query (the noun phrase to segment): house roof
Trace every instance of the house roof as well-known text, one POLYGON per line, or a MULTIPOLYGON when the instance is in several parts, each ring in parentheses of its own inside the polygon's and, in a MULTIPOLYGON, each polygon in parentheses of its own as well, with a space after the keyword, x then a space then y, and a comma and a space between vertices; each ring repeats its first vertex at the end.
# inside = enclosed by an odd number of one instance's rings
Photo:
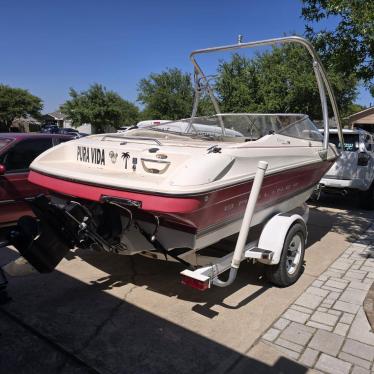
POLYGON ((374 106, 369 108, 368 108, 361 111, 353 114, 347 117, 346 118, 350 121, 348 122, 352 122, 366 116, 374 114, 374 106))
POLYGON ((47 113, 46 116, 48 116, 52 117, 56 120, 63 120, 67 117, 62 112, 58 111, 53 111, 55 112, 47 113))
POLYGON ((24 116, 26 117, 18 117, 14 119, 12 123, 14 124, 19 123, 32 123, 40 125, 40 121, 29 115, 24 116))

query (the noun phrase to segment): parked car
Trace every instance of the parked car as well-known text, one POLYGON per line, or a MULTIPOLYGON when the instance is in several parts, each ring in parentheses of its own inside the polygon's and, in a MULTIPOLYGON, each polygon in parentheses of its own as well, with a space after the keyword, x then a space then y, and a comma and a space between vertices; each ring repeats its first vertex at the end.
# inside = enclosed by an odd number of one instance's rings
POLYGON ((117 133, 123 133, 129 130, 141 128, 151 127, 152 126, 159 125, 165 123, 171 122, 173 120, 143 120, 145 121, 141 121, 134 125, 130 125, 122 126, 117 129, 117 133))
POLYGON ((76 139, 77 138, 83 137, 88 135, 89 134, 79 132, 78 130, 71 128, 60 128, 56 125, 43 125, 40 132, 45 133, 56 134, 69 135, 76 139))
POLYGON ((342 149, 338 136, 337 130, 331 129, 329 135, 329 142, 335 144, 337 148, 341 150, 341 155, 320 181, 320 185, 323 191, 329 193, 339 193, 343 195, 353 191, 359 193, 360 206, 364 208, 373 209, 374 205, 374 139, 373 134, 360 129, 354 130, 343 130, 344 142, 344 149, 342 149))
POLYGON ((74 138, 71 136, 56 134, 26 133, 0 133, 0 226, 5 226, 13 224, 23 215, 28 214, 32 214, 26 200, 46 191, 39 187, 28 182, 29 165, 37 156, 49 148, 74 138))
POLYGON ((123 133, 129 130, 130 129, 135 128, 136 124, 135 126, 122 126, 118 128, 116 132, 119 133, 123 133))
POLYGON ((42 133, 46 133, 55 134, 59 133, 59 126, 58 126, 54 124, 46 124, 41 126, 40 131, 42 133))
POLYGON ((90 135, 89 134, 80 132, 78 130, 70 128, 60 128, 58 132, 60 134, 66 135, 70 135, 74 137, 75 139, 80 138, 86 136, 90 135))

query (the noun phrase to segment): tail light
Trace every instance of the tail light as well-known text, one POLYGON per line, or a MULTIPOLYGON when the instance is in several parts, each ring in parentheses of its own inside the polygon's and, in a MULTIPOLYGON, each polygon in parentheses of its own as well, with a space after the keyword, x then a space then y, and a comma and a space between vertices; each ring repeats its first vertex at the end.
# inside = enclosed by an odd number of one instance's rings
POLYGON ((199 274, 197 274, 192 271, 188 270, 185 270, 181 272, 181 284, 186 285, 199 290, 204 291, 210 288, 210 278, 206 276, 199 274))
POLYGON ((364 152, 359 152, 358 155, 358 166, 367 166, 370 158, 371 157, 368 153, 364 152))

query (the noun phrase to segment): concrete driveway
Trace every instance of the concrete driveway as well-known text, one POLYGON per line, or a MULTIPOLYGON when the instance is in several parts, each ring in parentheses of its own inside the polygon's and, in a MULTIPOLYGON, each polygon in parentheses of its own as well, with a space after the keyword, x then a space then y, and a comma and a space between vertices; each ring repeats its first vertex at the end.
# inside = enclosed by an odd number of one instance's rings
MULTIPOLYGON (((303 291, 368 226, 374 214, 354 209, 353 203, 336 198, 322 201, 324 206, 317 207, 311 204, 308 248, 306 253, 304 274, 294 286, 284 289, 272 287, 263 277, 263 266, 242 263, 236 283, 225 289, 214 288, 203 293, 180 285, 178 275, 182 268, 179 264, 162 262, 139 257, 127 257, 88 252, 75 252, 62 262, 54 273, 9 279, 8 293, 13 300, 0 307, 0 370, 7 373, 54 373, 88 373, 92 372, 109 373, 191 373, 262 372, 281 371, 305 373, 307 369, 285 358, 280 358, 270 366, 262 362, 261 353, 255 357, 249 352, 261 335, 303 291)), ((2 248, 0 252, 0 265, 18 256, 12 248, 2 248)))

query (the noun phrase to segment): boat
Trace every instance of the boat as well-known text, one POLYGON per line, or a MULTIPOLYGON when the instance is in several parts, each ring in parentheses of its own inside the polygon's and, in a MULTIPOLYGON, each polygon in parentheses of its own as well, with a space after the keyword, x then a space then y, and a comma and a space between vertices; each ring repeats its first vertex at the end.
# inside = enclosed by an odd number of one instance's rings
POLYGON ((11 240, 20 252, 39 272, 51 272, 71 247, 86 248, 126 255, 141 254, 156 258, 172 258, 189 265, 183 258, 184 253, 194 253, 229 236, 239 232, 259 162, 265 161, 268 165, 250 224, 254 226, 265 222, 275 215, 288 212, 302 205, 309 197, 322 177, 336 160, 338 153, 335 147, 328 142, 328 109, 325 89, 329 96, 342 141, 338 111, 332 90, 322 65, 311 44, 303 38, 293 36, 256 42, 244 43, 195 51, 190 55, 195 71, 195 99, 191 118, 130 129, 123 133, 92 135, 62 144, 44 152, 30 166, 29 181, 49 190, 48 196, 40 196, 29 202, 38 220, 25 216, 18 222, 18 229, 11 240), (207 78, 196 60, 198 54, 280 44, 293 43, 304 45, 310 53, 320 92, 325 131, 323 136, 307 115, 296 113, 221 113, 207 78), (206 88, 216 110, 216 115, 196 117, 202 86, 206 88))

